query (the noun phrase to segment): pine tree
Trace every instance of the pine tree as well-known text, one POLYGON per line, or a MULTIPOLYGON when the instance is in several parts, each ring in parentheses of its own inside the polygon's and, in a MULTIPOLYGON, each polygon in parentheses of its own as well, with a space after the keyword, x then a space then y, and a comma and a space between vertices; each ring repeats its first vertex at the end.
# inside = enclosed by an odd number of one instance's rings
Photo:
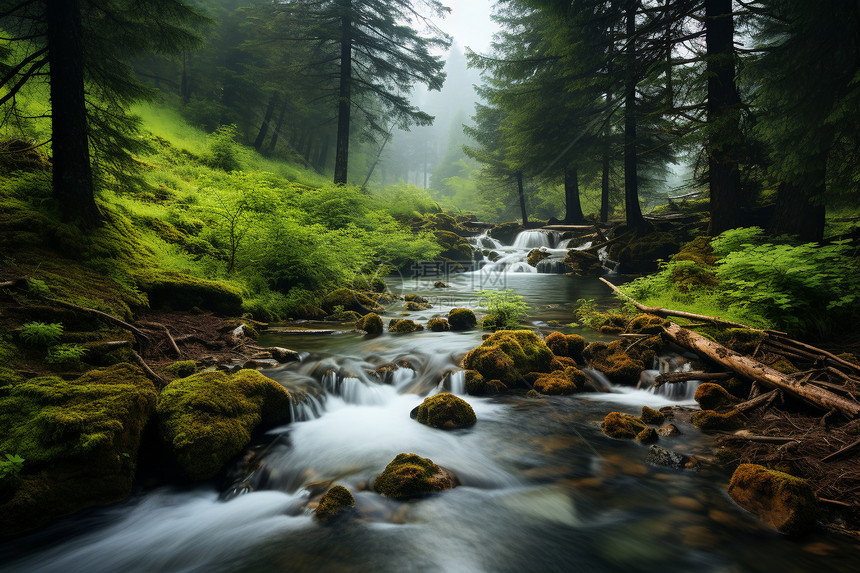
POLYGON ((5 54, 0 85, 5 91, 0 103, 15 107, 15 96, 23 89, 47 78, 51 100, 51 142, 53 165, 53 194, 63 218, 87 226, 95 225, 100 217, 94 198, 94 164, 98 175, 121 177, 131 169, 131 153, 141 145, 135 138, 137 122, 124 111, 134 101, 151 93, 135 80, 129 62, 137 56, 150 52, 173 52, 196 43, 198 38, 191 30, 192 25, 201 21, 199 14, 179 0, 159 0, 142 3, 131 0, 3 0, 0 4, 0 27, 10 34, 10 47, 5 54))

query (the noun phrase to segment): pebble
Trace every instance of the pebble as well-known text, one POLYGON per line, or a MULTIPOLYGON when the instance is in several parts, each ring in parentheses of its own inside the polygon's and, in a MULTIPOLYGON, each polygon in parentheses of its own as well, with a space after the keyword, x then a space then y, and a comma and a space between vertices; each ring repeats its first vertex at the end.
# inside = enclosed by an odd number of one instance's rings
POLYGON ((704 505, 696 499, 689 497, 683 497, 678 496, 667 499, 669 504, 677 508, 692 511, 704 511, 704 505))

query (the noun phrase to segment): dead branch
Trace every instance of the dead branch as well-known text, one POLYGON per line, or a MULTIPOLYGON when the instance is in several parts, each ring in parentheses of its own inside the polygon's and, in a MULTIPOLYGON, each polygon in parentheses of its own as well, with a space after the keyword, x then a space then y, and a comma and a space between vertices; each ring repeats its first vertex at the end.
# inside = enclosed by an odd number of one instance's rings
POLYGON ((51 299, 45 299, 49 302, 58 306, 65 308, 90 316, 132 332, 141 347, 146 346, 149 342, 149 338, 146 334, 136 327, 116 317, 101 311, 76 305, 62 301, 51 299))
POLYGON ((666 384, 682 383, 693 380, 705 381, 716 380, 726 380, 733 377, 735 373, 726 372, 716 373, 694 372, 676 372, 660 374, 656 377, 654 383, 654 387, 657 388, 666 384))
POLYGON ((762 394, 739 404, 734 407, 737 411, 744 412, 753 409, 766 403, 772 402, 776 397, 779 390, 772 390, 766 393, 762 394))
POLYGON ((157 375, 149 366, 137 352, 132 351, 132 356, 144 372, 149 379, 156 383, 159 388, 166 386, 166 381, 157 375))
POLYGON ((860 447, 860 439, 851 444, 827 456, 820 461, 824 462, 831 461, 835 459, 839 458, 847 454, 860 447))

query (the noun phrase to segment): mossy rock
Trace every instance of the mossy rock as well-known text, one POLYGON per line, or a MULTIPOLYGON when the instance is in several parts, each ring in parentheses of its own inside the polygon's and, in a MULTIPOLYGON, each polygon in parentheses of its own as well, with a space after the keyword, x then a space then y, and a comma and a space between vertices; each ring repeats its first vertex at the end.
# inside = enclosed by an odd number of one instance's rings
POLYGON ((258 428, 272 427, 290 421, 290 394, 283 386, 254 370, 242 370, 232 376, 219 372, 206 372, 174 381, 164 389, 158 399, 157 410, 161 437, 186 475, 193 480, 204 480, 215 476, 229 460, 241 452, 250 442, 252 432, 258 428))
POLYGON ((335 485, 324 494, 314 512, 315 518, 322 522, 327 522, 340 515, 351 510, 355 505, 355 501, 349 490, 344 487, 339 485, 335 485))
POLYGON ((429 300, 422 296, 414 294, 404 295, 404 300, 408 302, 413 302, 421 304, 425 304, 429 303, 429 300))
POLYGON ((737 430, 743 427, 743 421, 740 414, 737 410, 731 410, 727 412, 719 412, 712 410, 702 410, 691 415, 691 421, 694 426, 703 431, 737 430))
POLYGON ((647 406, 643 406, 642 411, 640 418, 644 423, 649 424, 659 425, 664 423, 666 417, 663 413, 657 410, 651 408, 647 406))
POLYGON ((577 362, 571 358, 564 356, 555 356, 551 362, 550 367, 552 371, 563 371, 569 367, 574 367, 574 368, 578 366, 577 362))
POLYGON ((598 255, 589 252, 577 250, 570 250, 564 261, 574 275, 581 276, 598 276, 604 273, 603 264, 598 255))
POLYGON ((238 289, 226 283, 205 280, 174 272, 158 272, 139 279, 139 287, 148 295, 150 306, 154 309, 188 310, 195 307, 210 310, 220 314, 229 315, 239 315, 242 311, 242 298, 238 289))
POLYGON ((413 454, 402 453, 396 456, 376 478, 374 482, 374 489, 383 496, 394 498, 408 498, 449 489, 458 486, 458 480, 451 472, 442 468, 429 459, 413 454))
POLYGON ((647 427, 637 434, 634 439, 637 443, 644 444, 651 444, 657 442, 659 438, 657 431, 653 428, 647 427))
POLYGON ((702 410, 719 410, 723 408, 729 407, 741 401, 732 395, 724 388, 720 385, 712 383, 702 383, 697 388, 695 394, 695 399, 702 410))
POLYGON ((406 309, 409 311, 414 312, 431 309, 433 306, 427 303, 421 303, 412 301, 406 302, 406 309))
POLYGON ((472 249, 468 242, 462 237, 450 231, 436 231, 435 234, 437 240, 443 251, 439 254, 440 259, 461 262, 467 262, 472 260, 472 249))
POLYGON ((389 332, 396 334, 406 334, 424 330, 424 326, 414 321, 404 319, 402 320, 392 319, 389 324, 389 332))
POLYGON ((660 317, 648 314, 639 314, 630 321, 626 328, 626 333, 647 334, 659 334, 663 332, 665 326, 668 326, 669 321, 660 317))
POLYGON ((365 294, 345 288, 341 288, 327 294, 321 301, 322 308, 329 313, 334 313, 337 307, 341 307, 345 310, 353 311, 363 315, 373 312, 379 313, 385 310, 365 294))
POLYGON ((528 254, 527 262, 530 266, 535 267, 542 261, 552 256, 551 254, 546 252, 539 249, 534 249, 528 254))
POLYGON ((427 322, 427 329, 433 332, 446 332, 450 330, 450 326, 447 320, 440 318, 434 318, 427 322))
POLYGON ((602 343, 592 343, 583 352, 584 358, 591 362, 592 367, 603 373, 613 384, 634 385, 638 382, 641 372, 645 370, 644 362, 633 357, 623 348, 623 341, 617 340, 607 345, 602 343))
POLYGON ((197 365, 195 361, 191 360, 181 361, 175 362, 166 367, 165 370, 170 374, 177 378, 184 378, 193 375, 196 371, 197 365))
POLYGON ((329 321, 338 322, 355 322, 362 318, 362 315, 354 311, 345 311, 341 312, 335 313, 326 317, 325 320, 329 321))
POLYGON ((553 355, 543 340, 532 331, 522 330, 513 331, 506 330, 495 333, 485 340, 481 346, 468 353, 464 359, 465 368, 478 371, 487 380, 498 379, 509 388, 513 388, 519 383, 521 375, 530 372, 550 372, 553 355))
POLYGON ((647 428, 646 424, 640 419, 632 415, 618 412, 611 412, 606 415, 602 424, 602 430, 608 436, 617 439, 631 440, 636 438, 640 433, 647 428))
POLYGON ((465 371, 465 384, 467 393, 474 396, 495 395, 505 393, 508 389, 500 380, 494 379, 486 380, 479 372, 472 370, 465 371))
POLYGON ((734 471, 728 490, 729 496, 743 508, 755 514, 765 523, 783 534, 794 535, 806 532, 815 525, 817 514, 815 494, 810 485, 804 480, 785 473, 773 470, 754 464, 742 464, 734 471))
POLYGON ((0 507, 0 536, 19 534, 44 525, 57 518, 95 504, 111 503, 123 499, 130 494, 142 432, 156 405, 156 388, 135 365, 120 364, 103 370, 94 370, 71 382, 52 377, 23 380, 16 377, 4 378, 0 386, 0 452, 15 454, 25 459, 15 490, 0 507))
POLYGON ((308 304, 299 304, 290 313, 291 317, 296 319, 317 320, 324 320, 327 315, 326 311, 316 305, 308 304))
POLYGON ((548 395, 568 395, 583 391, 588 380, 583 372, 574 367, 569 367, 562 371, 555 371, 549 374, 542 374, 537 377, 533 383, 534 389, 541 394, 548 395))
POLYGON ((524 228, 517 222, 509 222, 507 223, 503 223, 498 225, 491 230, 490 235, 495 239, 504 245, 512 245, 516 237, 524 228))
POLYGON ((566 335, 559 332, 553 332, 546 337, 545 342, 555 356, 571 358, 578 363, 583 362, 583 357, 582 353, 587 345, 587 341, 582 336, 574 334, 570 334, 566 335))
POLYGON ((370 336, 377 336, 383 333, 384 326, 381 317, 375 313, 368 313, 368 314, 356 321, 356 328, 365 332, 370 336))
POLYGON ((435 428, 448 430, 462 428, 474 425, 476 421, 476 416, 471 406, 464 400, 450 393, 442 393, 428 397, 415 409, 415 418, 418 422, 435 428))
POLYGON ((472 310, 463 308, 453 308, 448 315, 448 321, 452 331, 462 331, 474 329, 477 325, 477 320, 475 314, 472 310))

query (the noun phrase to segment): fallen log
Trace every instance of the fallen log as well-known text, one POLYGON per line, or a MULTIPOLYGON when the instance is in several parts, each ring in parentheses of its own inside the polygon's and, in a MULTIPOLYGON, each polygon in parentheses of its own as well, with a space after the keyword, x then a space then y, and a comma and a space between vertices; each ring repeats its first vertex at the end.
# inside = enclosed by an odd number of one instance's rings
POLYGON ((738 411, 743 412, 753 409, 766 403, 769 403, 777 397, 779 390, 772 390, 768 392, 761 394, 753 398, 734 406, 734 409, 738 411))
POLYGON ((788 345, 793 346, 818 355, 843 367, 856 372, 860 374, 860 365, 847 361, 824 350, 795 340, 782 336, 779 337, 779 342, 788 345))
POLYGON ((793 396, 797 397, 826 411, 835 409, 849 418, 854 418, 860 415, 860 403, 840 396, 814 385, 804 384, 761 363, 727 348, 679 325, 670 322, 664 329, 665 334, 676 343, 710 359, 728 369, 770 388, 778 388, 793 396))
POLYGON ((656 377, 654 383, 654 389, 666 384, 682 383, 693 380, 705 381, 718 380, 726 380, 733 377, 735 373, 726 372, 716 373, 694 372, 675 372, 661 374, 656 377))
POLYGON ((746 430, 741 430, 726 438, 732 440, 740 440, 758 443, 783 444, 795 442, 800 443, 798 439, 789 437, 756 435, 746 430))
POLYGON ((679 311, 657 307, 649 307, 640 303, 624 293, 614 285, 607 280, 601 277, 599 280, 606 284, 617 294, 631 303, 644 313, 665 317, 671 316, 693 320, 702 321, 715 324, 720 324, 728 326, 753 330, 758 330, 746 325, 722 319, 718 317, 714 317, 679 311))
POLYGON ((139 329, 132 325, 114 316, 98 310, 84 307, 53 299, 44 299, 52 304, 92 317, 112 325, 131 331, 141 346, 145 346, 149 341, 149 337, 139 329))

